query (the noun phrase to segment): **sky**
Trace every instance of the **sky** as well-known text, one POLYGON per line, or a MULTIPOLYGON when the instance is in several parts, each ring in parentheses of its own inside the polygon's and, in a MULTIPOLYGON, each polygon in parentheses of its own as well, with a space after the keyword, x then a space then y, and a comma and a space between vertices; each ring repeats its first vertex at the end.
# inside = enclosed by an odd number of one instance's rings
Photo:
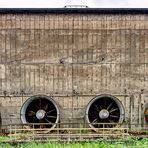
POLYGON ((148 7, 148 0, 0 0, 0 8, 51 8, 64 7, 66 5, 86 5, 93 8, 93 7, 102 8, 121 8, 144 8, 148 7))

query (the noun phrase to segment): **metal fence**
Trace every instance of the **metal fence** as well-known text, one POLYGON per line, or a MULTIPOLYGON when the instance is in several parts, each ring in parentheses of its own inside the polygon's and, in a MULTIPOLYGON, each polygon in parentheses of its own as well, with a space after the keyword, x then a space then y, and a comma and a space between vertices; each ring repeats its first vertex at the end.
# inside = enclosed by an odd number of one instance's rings
POLYGON ((58 123, 55 128, 45 128, 48 126, 40 126, 40 128, 36 128, 36 125, 52 125, 48 123, 44 124, 36 123, 32 123, 34 124, 18 124, 4 125, 0 127, 0 142, 19 142, 40 141, 47 141, 45 142, 52 141, 69 141, 67 142, 74 141, 89 141, 96 140, 100 138, 107 139, 117 139, 121 138, 123 139, 131 135, 139 136, 148 137, 148 127, 145 123, 145 125, 134 124, 122 125, 122 126, 119 124, 97 123, 99 128, 91 128, 87 125, 89 124, 75 123, 58 123))
MULTIPOLYGON (((99 138, 124 138, 127 136, 128 136, 129 129, 126 127, 117 127, 117 126, 110 128, 106 128, 107 123, 101 123, 102 127, 93 129, 89 127, 88 126, 88 125, 85 126, 79 123, 72 123, 73 124, 77 125, 79 124, 79 128, 67 128, 66 126, 71 123, 68 123, 64 123, 60 124, 57 124, 56 128, 35 128, 35 125, 39 125, 37 124, 23 124, 11 125, 3 126, 0 131, 1 134, 3 138, 0 139, 2 143, 3 142, 20 142, 39 141, 84 141, 89 140, 89 141, 98 139, 99 138)), ((48 125, 50 124, 45 124, 48 125)))

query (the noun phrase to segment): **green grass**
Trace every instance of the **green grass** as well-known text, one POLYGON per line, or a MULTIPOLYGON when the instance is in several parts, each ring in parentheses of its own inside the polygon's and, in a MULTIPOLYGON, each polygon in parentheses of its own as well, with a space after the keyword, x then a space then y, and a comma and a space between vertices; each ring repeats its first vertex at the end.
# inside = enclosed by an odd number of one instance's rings
POLYGON ((21 144, 13 145, 11 145, 7 143, 2 143, 0 144, 0 148, 147 148, 148 146, 148 139, 145 139, 139 140, 135 138, 129 138, 125 141, 119 140, 115 142, 111 142, 103 140, 99 140, 92 142, 84 142, 68 143, 61 143, 55 142, 49 143, 51 142, 45 143, 39 143, 33 142, 21 144))

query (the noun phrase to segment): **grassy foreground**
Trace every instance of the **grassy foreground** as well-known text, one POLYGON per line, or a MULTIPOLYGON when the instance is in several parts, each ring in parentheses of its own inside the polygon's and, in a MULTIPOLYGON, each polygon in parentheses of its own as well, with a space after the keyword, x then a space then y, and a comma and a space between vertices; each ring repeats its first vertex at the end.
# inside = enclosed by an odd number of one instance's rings
POLYGON ((148 146, 148 139, 144 139, 140 140, 133 138, 129 138, 131 139, 127 140, 124 142, 120 140, 115 142, 108 142, 104 140, 100 140, 92 142, 88 142, 66 143, 60 143, 56 142, 52 143, 37 143, 33 142, 21 144, 13 145, 11 145, 7 143, 3 144, 5 143, 0 143, 0 148, 147 148, 148 146))

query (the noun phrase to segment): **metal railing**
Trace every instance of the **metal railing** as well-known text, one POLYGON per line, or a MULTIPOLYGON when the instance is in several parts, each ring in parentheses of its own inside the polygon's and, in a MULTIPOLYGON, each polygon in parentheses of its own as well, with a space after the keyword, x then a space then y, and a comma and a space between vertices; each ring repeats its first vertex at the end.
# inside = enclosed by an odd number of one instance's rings
MULTIPOLYGON (((8 125, 2 128, 1 129, 1 134, 2 132, 5 133, 3 137, 5 138, 0 139, 1 142, 18 142, 41 141, 84 141, 89 140, 89 141, 98 139, 99 138, 123 138, 128 135, 128 130, 130 129, 123 127, 118 127, 106 128, 106 125, 110 125, 111 124, 104 123, 100 123, 97 125, 103 125, 101 128, 95 128, 95 130, 89 127, 88 128, 88 123, 87 125, 79 123, 62 123, 56 125, 56 128, 35 128, 35 125, 40 125, 38 124, 19 124, 15 125, 15 124, 8 125), (72 128, 69 128, 68 125, 71 125, 72 128)), ((44 125, 52 125, 50 124, 41 124, 44 125)))
POLYGON ((148 135, 148 124, 128 124, 127 126, 129 129, 129 133, 135 134, 133 133, 142 134, 148 135))

